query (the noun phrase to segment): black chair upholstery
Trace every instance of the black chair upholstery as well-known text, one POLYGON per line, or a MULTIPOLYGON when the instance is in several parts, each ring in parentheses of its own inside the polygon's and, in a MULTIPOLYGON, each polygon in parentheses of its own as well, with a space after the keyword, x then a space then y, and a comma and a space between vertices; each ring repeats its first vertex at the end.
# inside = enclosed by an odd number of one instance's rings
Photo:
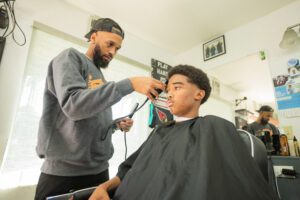
POLYGON ((245 144, 251 155, 257 164, 259 166, 260 170, 267 181, 268 181, 268 164, 267 151, 265 146, 263 142, 258 138, 248 132, 244 130, 239 129, 237 130, 245 144))
MULTIPOLYGON (((258 138, 244 130, 239 129, 237 130, 245 144, 250 153, 259 167, 263 175, 268 182, 268 166, 267 151, 265 146, 263 142, 258 138)), ((56 196, 48 197, 47 200, 67 200, 73 197, 73 200, 86 200, 92 193, 95 189, 97 187, 90 187, 92 188, 87 188, 82 190, 74 191, 76 192, 56 196)), ((111 198, 113 195, 114 191, 108 195, 110 195, 111 198)))

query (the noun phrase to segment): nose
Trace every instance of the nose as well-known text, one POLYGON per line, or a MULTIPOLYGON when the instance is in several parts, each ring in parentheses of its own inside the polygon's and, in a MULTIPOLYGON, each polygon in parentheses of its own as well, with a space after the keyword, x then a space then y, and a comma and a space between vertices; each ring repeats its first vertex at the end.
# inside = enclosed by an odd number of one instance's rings
POLYGON ((112 57, 114 57, 117 52, 117 49, 115 48, 110 48, 109 52, 112 57))
POLYGON ((167 98, 168 100, 172 98, 172 95, 170 91, 168 91, 167 94, 167 98))

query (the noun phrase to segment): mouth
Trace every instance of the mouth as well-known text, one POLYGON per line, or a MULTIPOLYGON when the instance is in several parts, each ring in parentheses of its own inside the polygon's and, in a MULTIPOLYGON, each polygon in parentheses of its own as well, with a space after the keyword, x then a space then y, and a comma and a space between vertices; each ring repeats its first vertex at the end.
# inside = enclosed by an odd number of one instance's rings
POLYGON ((113 59, 112 58, 111 56, 104 55, 103 58, 104 61, 108 63, 109 62, 113 59))
POLYGON ((168 107, 172 107, 174 103, 175 102, 169 101, 167 101, 167 105, 168 107))

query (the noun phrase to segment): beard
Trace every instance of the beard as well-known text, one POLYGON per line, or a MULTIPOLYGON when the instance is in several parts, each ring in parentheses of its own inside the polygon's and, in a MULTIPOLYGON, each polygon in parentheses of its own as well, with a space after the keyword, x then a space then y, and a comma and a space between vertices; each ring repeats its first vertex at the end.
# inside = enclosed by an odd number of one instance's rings
POLYGON ((93 56, 93 61, 94 63, 98 69, 102 68, 104 69, 108 67, 109 62, 107 62, 103 59, 100 46, 97 44, 94 49, 93 56))
POLYGON ((261 120, 261 124, 265 125, 269 123, 267 122, 270 120, 262 118, 261 120))

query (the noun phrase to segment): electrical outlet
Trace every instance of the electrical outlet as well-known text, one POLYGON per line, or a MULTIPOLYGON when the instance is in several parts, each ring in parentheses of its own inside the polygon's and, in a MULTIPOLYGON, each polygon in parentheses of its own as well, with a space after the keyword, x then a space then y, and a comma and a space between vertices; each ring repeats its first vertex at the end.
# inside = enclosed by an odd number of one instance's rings
POLYGON ((293 170, 295 168, 292 166, 277 166, 275 165, 273 166, 274 170, 275 177, 279 177, 277 176, 282 174, 282 169, 289 169, 293 170))

